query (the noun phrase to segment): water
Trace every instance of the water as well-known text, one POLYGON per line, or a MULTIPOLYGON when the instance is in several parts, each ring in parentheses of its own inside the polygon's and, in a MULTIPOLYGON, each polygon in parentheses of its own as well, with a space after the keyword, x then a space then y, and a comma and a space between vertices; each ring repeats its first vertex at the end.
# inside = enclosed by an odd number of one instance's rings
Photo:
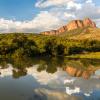
POLYGON ((0 100, 52 100, 67 100, 65 99, 72 100, 82 100, 80 99, 87 100, 100 100, 100 60, 93 59, 75 59, 55 58, 32 58, 34 59, 26 58, 17 58, 15 59, 1 59, 0 62, 0 100))

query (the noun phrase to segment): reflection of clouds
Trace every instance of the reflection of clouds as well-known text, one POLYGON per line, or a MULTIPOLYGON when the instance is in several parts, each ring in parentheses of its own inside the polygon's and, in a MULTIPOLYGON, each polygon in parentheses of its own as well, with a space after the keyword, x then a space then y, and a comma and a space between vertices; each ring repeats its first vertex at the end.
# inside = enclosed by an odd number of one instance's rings
POLYGON ((47 73, 46 71, 38 72, 37 69, 38 65, 35 66, 30 68, 27 68, 27 71, 28 75, 32 75, 40 84, 47 85, 50 87, 55 88, 62 89, 60 88, 65 89, 63 90, 67 92, 66 93, 70 95, 73 94, 78 94, 76 93, 80 94, 81 93, 85 96, 90 96, 94 90, 94 89, 98 89, 99 88, 100 90, 100 80, 98 78, 92 77, 90 79, 86 80, 82 78, 72 77, 70 76, 65 72, 58 69, 58 71, 53 74, 47 73))
POLYGON ((96 71, 95 70, 95 75, 99 75, 100 77, 100 69, 96 71))
MULTIPOLYGON (((71 87, 66 87, 66 93, 70 95, 75 94, 79 93, 77 94, 82 93, 81 88, 80 87, 76 87, 73 89, 69 88, 71 87)), ((83 93, 83 95, 87 96, 91 96, 92 91, 91 93, 91 91, 87 93, 83 93)))
POLYGON ((65 81, 64 79, 64 84, 68 83, 72 83, 72 85, 75 80, 76 79, 66 79, 65 81))
POLYGON ((66 93, 71 95, 72 94, 76 94, 80 91, 81 94, 82 92, 85 96, 89 96, 93 93, 92 92, 99 89, 100 91, 100 81, 99 77, 100 73, 100 70, 97 70, 94 75, 92 75, 90 79, 86 80, 85 79, 76 77, 74 80, 73 77, 70 77, 70 79, 66 78, 64 81, 64 82, 66 86, 66 93), (77 87, 79 88, 76 88, 77 87))
POLYGON ((37 69, 37 67, 35 67, 39 65, 36 65, 36 66, 29 68, 27 68, 27 73, 28 75, 32 75, 40 84, 45 84, 45 85, 49 84, 53 84, 53 83, 57 84, 58 82, 58 84, 62 82, 63 84, 63 80, 64 76, 63 77, 64 72, 60 71, 59 72, 59 68, 58 71, 52 74, 50 73, 48 73, 45 71, 38 72, 37 69), (61 78, 62 75, 62 80, 61 78))
POLYGON ((84 93, 85 96, 90 96, 91 95, 91 91, 90 93, 84 93))
POLYGON ((80 92, 80 88, 78 87, 74 87, 76 88, 72 89, 68 87, 66 87, 66 93, 70 95, 74 93, 79 93, 80 92))
POLYGON ((73 94, 74 93, 74 94, 77 93, 77 90, 79 93, 78 88, 80 88, 80 92, 82 92, 85 96, 90 96, 92 91, 93 92, 94 90, 100 89, 100 80, 96 78, 91 78, 91 79, 88 79, 88 80, 82 79, 82 78, 77 78, 72 84, 66 84, 66 89, 67 89, 67 92, 68 94, 73 94), (75 88, 75 87, 78 87, 78 88, 75 88), (74 89, 73 88, 74 87, 74 89))
MULTIPOLYGON (((27 74, 33 76, 38 83, 40 83, 40 85, 47 85, 51 88, 55 90, 57 90, 55 89, 62 90, 63 88, 64 93, 66 90, 66 93, 71 95, 72 94, 82 94, 86 96, 90 96, 93 95, 94 91, 96 90, 100 90, 100 79, 98 77, 100 74, 100 70, 97 70, 94 75, 93 74, 91 78, 86 80, 82 78, 76 77, 72 77, 70 76, 65 72, 60 69, 56 70, 58 71, 54 73, 53 74, 49 73, 44 70, 45 71, 38 72, 37 69, 39 65, 35 65, 35 66, 28 68, 26 68, 27 72, 27 74)), ((0 77, 11 76, 12 76, 13 72, 12 73, 13 68, 12 65, 8 64, 8 67, 4 69, 3 70, 1 66, 0 71, 0 77)), ((18 70, 14 68, 14 70, 18 71, 18 70)))
POLYGON ((36 99, 37 98, 33 98, 33 100, 82 100, 82 98, 80 97, 75 96, 71 96, 67 94, 64 92, 51 90, 43 88, 37 88, 39 89, 35 89, 34 91, 38 98, 36 99))
POLYGON ((10 76, 14 73, 12 73, 13 68, 11 64, 8 64, 8 67, 5 69, 0 68, 0 74, 1 72, 0 77, 10 76))

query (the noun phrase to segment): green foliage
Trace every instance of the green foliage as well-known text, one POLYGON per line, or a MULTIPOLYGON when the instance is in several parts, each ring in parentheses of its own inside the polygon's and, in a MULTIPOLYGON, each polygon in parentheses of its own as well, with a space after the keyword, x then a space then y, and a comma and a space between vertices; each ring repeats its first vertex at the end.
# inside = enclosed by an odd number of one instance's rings
POLYGON ((15 58, 20 57, 26 56, 30 57, 39 56, 63 56, 77 54, 88 52, 96 52, 100 51, 100 41, 94 40, 73 40, 69 39, 65 36, 50 36, 31 34, 17 33, 13 33, 11 34, 4 34, 0 35, 0 56, 10 56, 15 58))

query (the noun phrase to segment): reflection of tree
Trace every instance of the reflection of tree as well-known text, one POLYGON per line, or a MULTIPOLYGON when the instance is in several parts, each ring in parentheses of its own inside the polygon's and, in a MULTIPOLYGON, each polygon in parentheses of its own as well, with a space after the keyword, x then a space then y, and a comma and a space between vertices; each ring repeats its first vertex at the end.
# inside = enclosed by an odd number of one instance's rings
POLYGON ((86 72, 87 74, 90 70, 91 66, 93 67, 100 66, 100 60, 83 59, 74 59, 60 58, 62 57, 56 58, 58 57, 51 58, 47 57, 39 58, 40 57, 34 58, 28 58, 24 56, 23 58, 9 59, 11 58, 7 59, 0 59, 0 65, 2 68, 6 68, 9 67, 8 64, 11 64, 13 68, 14 67, 13 73, 13 77, 16 78, 18 78, 27 74, 26 68, 31 67, 33 66, 34 67, 33 65, 38 65, 37 68, 37 70, 38 72, 45 71, 49 73, 54 73, 56 72, 58 68, 62 68, 66 69, 67 66, 72 67, 79 73, 78 75, 81 76, 81 73, 87 70, 88 69, 90 69, 86 72), (79 72, 80 70, 80 73, 79 72))
POLYGON ((57 58, 54 58, 50 59, 47 63, 47 67, 46 71, 49 73, 55 73, 57 71, 57 67, 60 65, 57 63, 57 58))
POLYGON ((55 58, 49 58, 40 60, 39 63, 39 68, 38 66, 37 71, 40 71, 38 72, 45 70, 47 71, 45 72, 51 73, 55 73, 56 72, 58 67, 62 67, 63 65, 63 59, 57 58, 53 57, 55 58))
POLYGON ((39 67, 37 69, 38 72, 40 72, 46 69, 47 65, 46 67, 46 62, 42 60, 40 60, 39 65, 39 67))
POLYGON ((23 69, 19 69, 21 70, 13 70, 13 78, 17 78, 27 75, 27 70, 23 69))
POLYGON ((33 64, 32 59, 25 57, 21 58, 19 58, 13 59, 12 66, 13 64, 13 67, 20 69, 21 69, 24 68, 22 69, 29 67, 31 67, 33 64))
POLYGON ((55 66, 56 67, 52 67, 48 66, 46 70, 46 72, 51 73, 55 73, 57 71, 57 67, 55 66))

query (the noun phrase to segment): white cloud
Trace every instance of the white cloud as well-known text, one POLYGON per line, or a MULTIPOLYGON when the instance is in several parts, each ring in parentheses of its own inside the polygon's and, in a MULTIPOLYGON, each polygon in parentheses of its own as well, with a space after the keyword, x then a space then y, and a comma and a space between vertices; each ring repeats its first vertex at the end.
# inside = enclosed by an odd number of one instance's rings
POLYGON ((0 32, 38 32, 46 30, 49 30, 59 27, 59 26, 61 22, 59 18, 58 20, 58 18, 54 16, 50 13, 47 11, 43 11, 39 13, 33 20, 29 21, 22 21, 24 22, 11 20, 6 20, 2 18, 1 20, 0 18, 0 32))
POLYGON ((78 9, 82 8, 81 7, 81 4, 80 3, 76 3, 75 0, 44 0, 46 1, 42 0, 39 0, 35 5, 36 7, 43 8, 54 6, 59 7, 64 6, 62 7, 67 7, 69 9, 73 8, 78 9))
POLYGON ((64 17, 68 17, 71 18, 69 17, 75 18, 75 15, 74 15, 70 13, 64 12, 64 17))
POLYGON ((33 25, 36 27, 38 27, 39 31, 47 30, 49 30, 59 27, 59 26, 61 22, 61 21, 58 17, 53 15, 54 14, 47 12, 49 11, 43 11, 39 14, 38 15, 33 21, 33 25), (41 29, 42 29, 43 30, 41 30, 41 29))
POLYGON ((94 19, 100 18, 100 7, 96 6, 92 1, 93 0, 88 0, 87 2, 83 4, 81 9, 76 11, 77 15, 77 17, 82 18, 87 16, 94 19), (90 1, 91 1, 91 2, 90 3, 90 1))
MULTIPOLYGON (((95 21, 96 20, 99 20, 100 16, 100 6, 96 6, 94 2, 92 1, 94 0, 84 0, 84 2, 78 2, 81 0, 39 0, 36 4, 35 6, 41 8, 41 9, 44 8, 42 9, 49 7, 50 7, 49 9, 49 13, 50 13, 59 19, 62 23, 60 24, 61 26, 65 24, 70 20, 75 19, 82 19, 86 17, 89 17, 95 21)), ((99 24, 100 23, 96 21, 97 22, 97 26, 100 26, 99 24)))
POLYGON ((67 3, 71 1, 74 1, 72 0, 44 0, 46 1, 42 0, 39 0, 36 4, 35 6, 38 7, 43 8, 52 6, 56 6, 61 5, 59 6, 64 5, 67 3))
POLYGON ((3 18, 0 18, 0 32, 38 32, 45 31, 49 30, 56 29, 61 26, 65 24, 69 21, 75 19, 83 19, 85 17, 89 17, 93 19, 93 20, 98 24, 96 25, 100 27, 100 6, 96 6, 94 2, 91 0, 84 0, 84 2, 78 2, 81 0, 38 0, 36 4, 35 3, 35 7, 42 8, 39 10, 41 10, 32 20, 28 21, 21 21, 11 20, 7 20, 3 18), (47 8, 48 6, 48 10, 47 8))
POLYGON ((69 2, 68 2, 66 6, 67 6, 68 9, 72 9, 73 8, 77 9, 81 9, 82 5, 80 3, 76 3, 72 1, 71 1, 69 2))
POLYGON ((86 3, 92 3, 94 1, 90 0, 86 0, 86 3))

